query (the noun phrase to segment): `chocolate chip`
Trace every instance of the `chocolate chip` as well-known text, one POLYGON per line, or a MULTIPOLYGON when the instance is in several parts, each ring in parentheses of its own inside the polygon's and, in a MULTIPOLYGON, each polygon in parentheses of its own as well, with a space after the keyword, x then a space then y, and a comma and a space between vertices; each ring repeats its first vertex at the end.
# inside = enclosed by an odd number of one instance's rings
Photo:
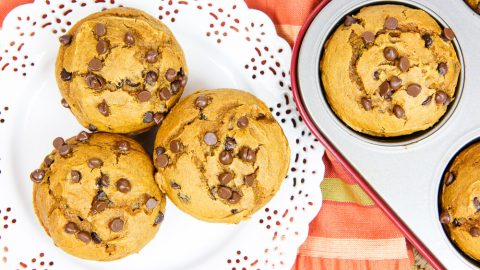
POLYGON ((388 81, 384 81, 381 85, 380 83, 379 90, 380 90, 379 93, 381 97, 386 98, 391 96, 392 92, 392 90, 389 82, 388 81))
POLYGON ((246 116, 242 116, 238 119, 237 124, 237 126, 240 128, 244 128, 248 126, 249 122, 248 118, 246 116))
POLYGON ((98 179, 97 177, 96 185, 100 187, 108 187, 109 185, 109 176, 104 174, 102 174, 98 179))
POLYGON ((95 34, 99 37, 101 37, 105 35, 107 30, 105 24, 99 23, 97 23, 94 28, 95 34))
POLYGON ((155 150, 156 155, 160 155, 165 153, 165 151, 166 151, 164 147, 157 147, 155 150))
POLYGON ((480 4, 479 2, 475 10, 475 11, 480 14, 480 4))
POLYGON ((110 112, 109 113, 109 108, 105 100, 104 100, 100 103, 99 103, 97 107, 99 111, 102 115, 106 117, 109 116, 110 112))
POLYGON ((47 155, 44 159, 44 162, 45 166, 50 167, 54 162, 54 160, 49 157, 51 156, 47 155))
POLYGON ((246 146, 244 146, 240 149, 239 153, 239 157, 244 161, 249 162, 255 162, 256 160, 256 155, 255 151, 250 148, 246 146))
POLYGON ((410 63, 408 58, 404 56, 403 56, 401 57, 400 58, 398 64, 400 69, 402 72, 406 72, 408 71, 410 67, 410 63))
POLYGON ((70 107, 70 106, 64 98, 62 98, 61 101, 61 105, 65 108, 69 109, 70 107))
POLYGON ((188 81, 188 76, 186 75, 184 75, 179 78, 180 82, 180 84, 183 88, 184 87, 186 86, 188 81))
POLYGON ((398 57, 398 53, 396 49, 392 47, 386 47, 385 49, 384 47, 383 53, 385 58, 390 61, 394 61, 398 57))
POLYGON ((220 181, 220 184, 225 185, 227 185, 233 178, 233 174, 229 172, 225 172, 223 173, 218 176, 218 180, 220 181))
POLYGON ((219 197, 223 199, 228 200, 232 197, 232 191, 231 189, 227 187, 222 186, 218 188, 217 193, 219 197))
POLYGON ((60 137, 58 137, 54 139, 52 145, 53 143, 54 148, 58 150, 59 148, 65 144, 64 139, 60 137))
POLYGON ((461 226, 461 223, 455 218, 454 217, 453 224, 456 228, 457 227, 461 226))
POLYGON ((422 106, 425 106, 431 103, 432 97, 433 96, 429 96, 422 102, 422 106))
POLYGON ((102 166, 103 166, 103 161, 101 159, 97 158, 92 158, 88 160, 88 164, 89 168, 94 169, 94 168, 98 168, 102 166))
POLYGON ((58 150, 59 154, 63 157, 65 157, 71 153, 72 149, 71 145, 65 144, 61 146, 58 150))
POLYGON ((233 193, 232 191, 232 195, 231 198, 227 201, 230 203, 235 204, 239 202, 242 196, 237 192, 235 190, 233 193))
POLYGON ((61 79, 64 81, 70 81, 72 78, 72 73, 68 72, 65 68, 63 68, 60 74, 61 79))
POLYGON ((112 219, 109 224, 109 226, 110 230, 114 232, 118 232, 122 230, 124 226, 124 222, 121 218, 117 217, 117 218, 112 219))
POLYGON ((88 141, 90 135, 86 132, 85 131, 81 131, 76 137, 76 140, 79 142, 83 142, 88 141))
POLYGON ((172 188, 177 190, 181 189, 181 186, 173 180, 172 181, 171 179, 170 184, 172 188))
POLYGON ((158 52, 153 50, 150 50, 146 53, 145 58, 148 63, 154 63, 158 61, 158 52))
POLYGON ((175 81, 177 74, 177 73, 174 69, 170 68, 166 71, 165 77, 167 80, 167 81, 171 82, 175 81))
POLYGON ((123 193, 127 193, 131 190, 131 186, 130 181, 124 178, 120 178, 116 183, 116 186, 117 190, 123 193))
POLYGON ((91 132, 96 132, 97 131, 97 127, 95 125, 91 124, 90 125, 89 123, 88 128, 91 132))
POLYGON ((195 105, 196 107, 201 109, 205 108, 208 104, 208 97, 206 96, 201 96, 197 97, 195 101, 195 105))
POLYGON ((170 88, 173 94, 179 93, 178 92, 180 88, 180 81, 178 80, 174 80, 176 81, 172 82, 170 88))
POLYGON ((238 209, 232 209, 231 212, 232 214, 236 214, 240 212, 239 211, 238 209))
POLYGON ((349 15, 348 14, 345 18, 344 22, 344 26, 348 26, 347 27, 352 25, 353 24, 357 22, 357 21, 358 20, 353 17, 349 15))
POLYGON ((424 34, 423 33, 422 38, 424 41, 424 45, 426 48, 430 48, 432 46, 433 42, 432 38, 431 38, 430 34, 424 34))
POLYGON ((98 52, 101 56, 101 54, 105 54, 108 50, 109 46, 108 42, 104 40, 99 40, 96 46, 97 53, 98 52))
POLYGON ((373 43, 375 39, 375 37, 374 33, 370 32, 371 31, 367 31, 363 33, 361 34, 363 35, 361 35, 363 39, 366 44, 373 43))
POLYGON ((98 235, 97 233, 93 232, 91 233, 91 237, 94 243, 99 244, 103 241, 102 240, 98 235))
POLYGON ((216 134, 212 132, 209 132, 205 133, 204 137, 204 141, 207 145, 214 146, 217 142, 218 140, 216 135, 214 135, 216 134))
POLYGON ((398 90, 402 85, 402 80, 396 76, 394 76, 390 78, 390 85, 393 90, 398 90))
POLYGON ((98 71, 102 69, 103 65, 102 61, 101 60, 97 58, 93 58, 88 64, 88 67, 89 71, 98 71))
POLYGON ((126 32, 124 38, 124 42, 125 44, 130 46, 135 44, 135 39, 134 35, 130 32, 126 32))
POLYGON ((145 123, 151 123, 153 120, 153 114, 154 116, 153 112, 147 112, 144 114, 143 121, 145 123))
POLYGON ((448 211, 445 210, 441 212, 440 217, 440 222, 444 224, 449 224, 450 222, 450 216, 448 212, 448 211))
POLYGON ((475 227, 471 227, 469 231, 469 232, 472 237, 476 237, 480 236, 480 230, 479 228, 474 226, 475 227))
POLYGON ((423 88, 419 85, 414 83, 409 85, 406 90, 407 94, 413 97, 417 97, 420 93, 422 89, 423 88))
POLYGON ((72 183, 76 183, 80 182, 81 178, 81 174, 80 172, 76 170, 72 170, 70 174, 71 174, 71 181, 72 183))
POLYGON ((372 102, 370 98, 362 97, 361 99, 361 103, 364 109, 367 111, 371 110, 372 106, 372 102))
POLYGON ((159 154, 161 155, 157 155, 156 160, 155 162, 158 168, 163 168, 167 167, 169 160, 168 156, 165 154, 159 154))
POLYGON ((68 222, 64 227, 64 231, 69 234, 74 234, 79 231, 79 228, 76 223, 72 222, 68 222))
POLYGON ((450 41, 454 39, 455 35, 455 34, 452 29, 448 28, 444 28, 442 34, 442 38, 446 41, 450 41))
POLYGON ((155 208, 158 204, 158 201, 154 198, 153 197, 149 198, 146 202, 145 205, 147 209, 151 209, 155 208))
POLYGON ((252 186, 254 181, 256 177, 256 173, 251 173, 253 174, 245 175, 244 177, 244 181, 247 186, 252 186))
POLYGON ((385 22, 384 24, 384 28, 391 30, 393 30, 397 29, 398 25, 398 20, 396 18, 392 17, 388 17, 385 22))
POLYGON ((397 118, 403 118, 405 114, 404 110, 401 106, 397 105, 394 105, 392 110, 394 114, 397 118))
POLYGON ((437 91, 435 95, 435 101, 436 103, 441 105, 445 105, 449 99, 449 98, 448 94, 443 91, 437 91))
POLYGON ((148 101, 151 97, 151 93, 149 91, 145 90, 140 92, 137 95, 137 97, 140 102, 144 102, 148 101))
POLYGON ((441 76, 445 76, 446 75, 448 71, 448 67, 446 63, 442 62, 443 63, 439 63, 437 67, 437 70, 441 76))
POLYGON ((128 152, 130 149, 130 143, 128 141, 122 140, 121 141, 117 141, 116 144, 116 149, 119 151, 124 152, 128 152))
POLYGON ((85 231, 82 231, 78 233, 77 232, 76 236, 79 240, 87 244, 92 240, 91 237, 90 233, 89 233, 85 231))
POLYGON ((187 195, 182 193, 178 193, 177 197, 178 195, 178 197, 182 202, 187 204, 190 203, 190 197, 187 195))
POLYGON ((374 81, 375 80, 379 80, 380 73, 377 69, 373 74, 374 81))
POLYGON ((164 215, 160 210, 157 216, 154 221, 154 225, 157 225, 161 223, 161 221, 162 223, 164 219, 164 215))
POLYGON ((452 184, 456 179, 456 176, 454 172, 447 172, 447 175, 445 179, 445 185, 448 186, 452 184))
POLYGON ((133 82, 129 79, 126 79, 125 82, 128 86, 136 88, 137 87, 141 85, 141 83, 139 82, 135 83, 137 82, 133 82))
POLYGON ((108 205, 108 201, 104 200, 94 200, 92 204, 92 210, 94 213, 98 213, 102 212, 106 209, 108 205))
POLYGON ((105 81, 103 78, 95 74, 89 74, 85 76, 85 81, 87 85, 95 90, 100 90, 104 87, 106 82, 105 81))
POLYGON ((42 169, 36 169, 30 174, 30 178, 33 182, 38 183, 42 182, 45 176, 45 171, 42 169))
POLYGON ((226 137, 226 139, 224 145, 224 149, 228 151, 233 151, 237 144, 235 139, 231 137, 226 137))
POLYGON ((64 35, 63 35, 60 37, 59 38, 60 43, 65 46, 66 45, 67 45, 71 44, 72 38, 72 36, 68 34, 64 35))
POLYGON ((473 205, 478 212, 480 209, 480 199, 479 201, 478 197, 474 197, 473 201, 473 205))
POLYGON ((160 90, 159 95, 161 100, 169 100, 172 96, 172 94, 168 88, 165 87, 160 90))
POLYGON ((150 71, 146 73, 145 81, 146 83, 152 85, 156 83, 158 79, 158 76, 156 72, 154 71, 150 71))
POLYGON ((170 149, 173 153, 177 153, 181 152, 181 142, 178 140, 172 140, 170 143, 170 149))
POLYGON ((162 123, 165 118, 165 114, 160 112, 158 112, 154 114, 153 119, 156 124, 159 125, 162 123))
POLYGON ((226 165, 230 165, 233 161, 233 156, 231 152, 227 151, 222 151, 219 156, 219 159, 222 164, 226 165))

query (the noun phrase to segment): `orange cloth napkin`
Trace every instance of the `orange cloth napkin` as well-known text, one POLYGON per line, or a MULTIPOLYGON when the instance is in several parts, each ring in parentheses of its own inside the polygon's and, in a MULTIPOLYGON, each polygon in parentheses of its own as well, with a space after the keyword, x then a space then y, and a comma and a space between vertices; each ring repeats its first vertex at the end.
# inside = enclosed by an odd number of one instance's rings
MULTIPOLYGON (((306 241, 299 249, 297 260, 292 270, 343 269, 412 269, 413 261, 413 256, 410 248, 402 234, 361 189, 358 185, 353 182, 351 177, 335 159, 326 153, 324 160, 326 168, 325 178, 321 185, 323 196, 323 207, 317 216, 310 224, 309 236, 306 241)), ((320 0, 246 0, 249 7, 261 10, 270 16, 276 25, 278 33, 293 44, 302 24, 320 0)), ((15 7, 21 4, 33 2, 32 0, 0 0, 0 22, 2 22, 7 13, 15 7)))

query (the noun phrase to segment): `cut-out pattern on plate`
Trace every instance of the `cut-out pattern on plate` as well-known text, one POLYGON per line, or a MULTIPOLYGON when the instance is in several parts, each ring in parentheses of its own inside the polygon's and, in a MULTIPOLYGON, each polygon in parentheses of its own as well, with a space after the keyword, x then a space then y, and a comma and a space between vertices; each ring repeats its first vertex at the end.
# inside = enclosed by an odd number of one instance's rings
MULTIPOLYGON (((322 161, 323 149, 304 124, 296 108, 291 94, 289 71, 291 49, 286 41, 277 36, 274 25, 266 15, 258 11, 249 9, 243 1, 231 0, 214 1, 196 0, 97 0, 93 1, 79 0, 38 0, 33 4, 19 7, 8 16, 0 33, 0 81, 5 87, 0 90, 3 106, 9 106, 9 110, 0 110, 0 125, 0 180, 3 184, 0 194, 0 207, 19 203, 29 207, 19 208, 17 225, 23 229, 3 230, 0 246, 8 246, 8 251, 0 254, 6 257, 4 264, 7 269, 21 268, 19 262, 26 264, 28 268, 48 268, 66 269, 78 262, 60 251, 52 244, 40 246, 43 242, 13 243, 16 236, 23 233, 37 235, 38 231, 27 230, 33 226, 41 231, 30 207, 30 194, 19 197, 19 190, 29 189, 29 183, 20 185, 14 182, 29 182, 27 172, 34 168, 18 169, 23 165, 15 163, 14 134, 23 123, 15 125, 16 121, 26 121, 25 108, 17 104, 32 104, 29 86, 46 78, 37 78, 39 71, 50 68, 54 60, 58 46, 58 37, 64 34, 76 21, 93 12, 120 6, 129 6, 145 10, 168 25, 181 41, 184 36, 210 47, 210 52, 228 57, 231 64, 228 68, 240 72, 234 75, 244 81, 241 85, 249 85, 251 91, 268 104, 273 114, 284 130, 290 144, 292 154, 289 173, 280 191, 265 208, 256 213, 250 220, 238 225, 238 235, 230 241, 228 245, 201 260, 212 269, 289 269, 295 260, 297 248, 306 238, 310 221, 314 218, 321 206, 320 182, 323 178, 324 166, 322 161), (40 253, 49 255, 49 259, 39 259, 40 253), (21 249, 29 245, 28 252, 21 249), (12 93, 13 86, 16 92, 12 93)), ((140 267, 139 262, 144 262, 143 269, 158 268, 158 262, 150 262, 140 253, 108 268, 115 269, 126 269, 130 266, 140 267)), ((79 269, 102 269, 106 265, 92 263, 77 267, 79 269)), ((187 61, 195 62, 195 55, 187 54, 187 61)), ((56 99, 55 106, 62 107, 56 99)), ((46 80, 54 80, 53 75, 46 80)), ((40 162, 42 156, 35 159, 40 162)), ((168 211, 165 218, 168 223, 168 211)), ((46 141, 50 143, 51 135, 46 141)))

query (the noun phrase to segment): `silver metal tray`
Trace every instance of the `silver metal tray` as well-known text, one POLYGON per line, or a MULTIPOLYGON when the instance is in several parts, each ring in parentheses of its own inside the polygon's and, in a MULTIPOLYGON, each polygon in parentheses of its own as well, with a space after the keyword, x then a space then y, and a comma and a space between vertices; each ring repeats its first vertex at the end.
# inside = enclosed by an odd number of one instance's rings
POLYGON ((333 0, 320 10, 309 26, 298 49, 296 73, 293 77, 296 82, 300 106, 305 110, 303 117, 312 122, 311 128, 317 130, 331 146, 347 159, 350 164, 389 205, 401 221, 407 224, 413 233, 447 269, 480 269, 480 263, 471 260, 452 245, 445 233, 439 220, 438 195, 443 173, 455 154, 469 143, 480 138, 480 31, 480 17, 461 0, 394 0, 390 1, 368 0, 333 0), (444 117, 432 128, 425 132, 392 140, 375 138, 362 135, 348 128, 335 116, 324 97, 319 74, 319 63, 324 44, 330 34, 343 20, 345 15, 353 14, 363 6, 387 3, 396 3, 418 8, 427 12, 442 25, 452 28, 456 35, 454 42, 462 67, 455 100, 444 117))

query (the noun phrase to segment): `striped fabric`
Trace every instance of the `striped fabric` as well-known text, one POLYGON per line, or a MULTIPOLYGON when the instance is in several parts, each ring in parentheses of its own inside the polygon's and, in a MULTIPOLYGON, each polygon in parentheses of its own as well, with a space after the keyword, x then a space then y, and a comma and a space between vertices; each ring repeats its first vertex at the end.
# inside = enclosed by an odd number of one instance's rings
POLYGON ((310 225, 309 238, 300 248, 294 270, 315 269, 412 269, 413 261, 413 254, 404 237, 394 225, 372 201, 368 196, 359 186, 352 182, 341 166, 330 154, 326 153, 323 159, 326 166, 325 178, 321 185, 324 200, 322 209, 310 225))
MULTIPOLYGON (((310 225, 309 236, 304 244, 299 248, 297 260, 292 270, 360 269, 412 269, 413 261, 413 254, 405 239, 392 223, 371 200, 351 178, 334 158, 327 153, 324 157, 326 169, 325 179, 321 184, 324 200, 322 209, 310 225)), ((320 0, 246 0, 249 7, 261 10, 268 14, 275 22, 278 33, 289 41, 292 45, 304 21, 320 0)), ((21 4, 31 2, 33 0, 0 0, 0 23, 11 8, 21 4)))

